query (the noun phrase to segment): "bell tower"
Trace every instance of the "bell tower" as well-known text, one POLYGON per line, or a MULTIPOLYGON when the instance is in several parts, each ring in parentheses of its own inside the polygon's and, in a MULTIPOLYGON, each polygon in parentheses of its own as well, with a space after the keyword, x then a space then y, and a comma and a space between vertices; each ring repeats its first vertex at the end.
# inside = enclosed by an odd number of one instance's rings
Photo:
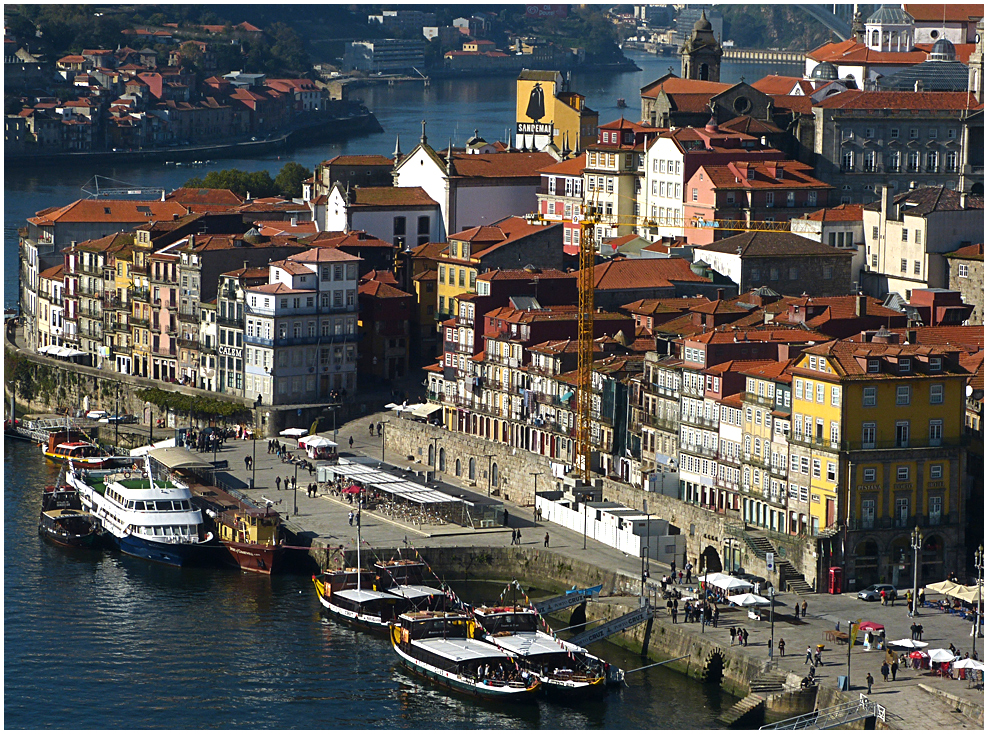
POLYGON ((681 49, 682 63, 682 78, 689 79, 720 82, 720 68, 723 51, 713 31, 712 26, 703 11, 699 20, 694 25, 693 30, 681 49))

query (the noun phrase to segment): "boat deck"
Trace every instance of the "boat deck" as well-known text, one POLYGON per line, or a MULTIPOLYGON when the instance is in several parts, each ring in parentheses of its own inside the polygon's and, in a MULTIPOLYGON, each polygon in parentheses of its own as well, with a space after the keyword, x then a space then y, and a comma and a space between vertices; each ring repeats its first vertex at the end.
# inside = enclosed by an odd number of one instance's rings
POLYGON ((507 659, 508 655, 496 648, 491 644, 468 638, 459 638, 449 639, 434 638, 430 639, 413 640, 412 645, 457 663, 485 659, 507 659))

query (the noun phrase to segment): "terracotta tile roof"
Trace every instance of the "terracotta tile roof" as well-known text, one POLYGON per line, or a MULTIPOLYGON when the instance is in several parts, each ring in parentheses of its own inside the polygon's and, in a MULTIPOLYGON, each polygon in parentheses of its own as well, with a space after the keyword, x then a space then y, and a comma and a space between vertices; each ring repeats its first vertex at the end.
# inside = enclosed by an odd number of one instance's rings
POLYGON ((683 337, 692 343, 717 344, 740 342, 815 343, 827 341, 831 338, 821 333, 800 328, 781 328, 777 325, 765 325, 761 327, 746 328, 742 329, 729 326, 699 334, 683 337))
MULTIPOLYGON (((923 187, 901 193, 893 197, 892 203, 900 206, 900 214, 907 214, 913 216, 921 216, 936 212, 959 211, 967 209, 984 209, 984 197, 966 196, 966 206, 962 209, 960 199, 960 192, 941 186, 923 187)), ((875 211, 881 211, 881 201, 864 205, 864 210, 875 211)))
POLYGON ((433 259, 437 258, 442 251, 447 247, 447 243, 441 242, 430 242, 417 246, 412 249, 412 258, 433 259))
POLYGON ((595 266, 594 271, 595 290, 615 290, 656 287, 670 287, 675 282, 690 282, 709 283, 709 280, 693 272, 690 268, 690 263, 681 258, 648 258, 644 259, 622 259, 612 260, 595 266))
MULTIPOLYGON (((556 161, 550 154, 541 152, 530 153, 522 152, 514 152, 483 154, 474 154, 458 153, 454 151, 453 158, 456 178, 514 178, 539 177, 542 169, 556 161)), ((438 153, 444 159, 445 150, 438 153)))
POLYGON ((424 367, 423 370, 430 372, 442 373, 444 370, 442 365, 438 363, 424 367))
POLYGON ((195 205, 215 205, 225 207, 235 207, 243 204, 243 200, 239 195, 228 189, 197 189, 181 187, 166 195, 166 201, 175 201, 187 207, 191 207, 195 205))
POLYGON ((685 298, 643 299, 621 306, 621 309, 638 315, 650 315, 672 313, 685 313, 695 307, 710 302, 705 296, 685 298))
POLYGON ((732 119, 717 126, 722 130, 727 130, 742 133, 753 136, 757 136, 768 134, 781 133, 782 130, 770 122, 762 120, 758 120, 748 115, 744 115, 732 119))
POLYGON ((553 164, 541 169, 541 173, 557 175, 582 176, 584 168, 586 167, 586 153, 584 152, 578 156, 553 164))
POLYGON ((736 393, 732 395, 726 396, 720 400, 720 404, 730 407, 742 408, 743 406, 741 399, 740 393, 736 393))
POLYGON ((831 95, 816 103, 814 107, 827 109, 907 110, 930 111, 960 111, 978 108, 980 104, 970 92, 916 92, 847 90, 838 94, 831 95))
POLYGON ((984 390, 984 350, 981 350, 973 354, 962 355, 959 359, 959 364, 973 376, 967 382, 974 391, 984 390))
POLYGON ((399 283, 392 272, 384 270, 371 270, 360 277, 360 282, 376 281, 392 285, 396 285, 399 283))
POLYGON ((823 209, 803 215, 802 219, 813 221, 829 222, 844 221, 862 221, 863 215, 862 216, 863 207, 859 204, 842 204, 835 207, 823 209))
POLYGON ((268 265, 284 270, 290 274, 295 275, 295 274, 306 275, 311 274, 313 271, 308 267, 296 261, 286 259, 272 262, 268 265))
POLYGON ((812 176, 813 167, 798 161, 779 160, 770 162, 756 161, 745 161, 733 162, 726 165, 703 165, 698 170, 706 173, 713 187, 720 190, 729 189, 812 189, 817 190, 834 188, 828 184, 812 176), (784 172, 782 178, 778 178, 773 172, 780 169, 784 172))
POLYGON ((293 289, 283 283, 280 282, 276 283, 271 283, 250 287, 246 290, 253 292, 257 292, 269 294, 313 293, 316 291, 310 289, 293 289))
POLYGON ((984 4, 922 4, 904 3, 902 6, 904 11, 911 15, 915 21, 924 22, 966 22, 984 17, 984 4))
POLYGON ((382 207, 386 208, 405 207, 414 207, 419 208, 440 206, 420 187, 400 187, 383 186, 379 187, 357 187, 350 190, 354 200, 350 206, 365 207, 382 207))
POLYGON ((412 280, 420 282, 431 281, 438 281, 438 271, 430 269, 416 275, 412 277, 412 280))
POLYGON ((813 89, 812 83, 799 77, 795 77, 774 75, 770 75, 751 83, 752 88, 769 95, 789 95, 795 87, 799 86, 805 96, 811 93, 813 89))
POLYGON ((780 363, 774 360, 730 360, 704 369, 702 374, 721 375, 730 372, 748 373, 748 370, 753 370, 762 367, 770 367, 779 365, 780 363))
POLYGON ((504 280, 523 280, 527 281, 536 279, 576 279, 576 273, 569 273, 555 269, 543 269, 535 268, 533 269, 506 269, 492 270, 478 276, 477 280, 485 281, 504 280))
POLYGON ((43 210, 34 217, 28 219, 29 222, 38 226, 48 226, 59 223, 138 223, 163 219, 171 220, 174 215, 182 216, 187 214, 188 210, 178 202, 154 200, 150 201, 95 199, 82 199, 61 207, 43 210))
POLYGON ((221 273, 222 276, 227 276, 248 279, 262 278, 266 280, 270 272, 267 266, 255 267, 241 268, 221 273))
MULTIPOLYGON (((120 232, 77 243, 74 249, 79 250, 90 252, 105 252, 114 247, 118 247, 122 244, 128 244, 133 243, 135 237, 133 233, 127 233, 120 232)), ((65 249, 73 249, 70 247, 65 249)))
POLYGON ((363 259, 332 247, 315 247, 304 252, 293 255, 291 255, 289 259, 299 262, 358 262, 363 259))
POLYGON ((610 245, 615 250, 624 245, 638 238, 640 236, 634 233, 630 234, 605 240, 603 244, 610 245))
POLYGON ((924 345, 939 345, 956 347, 968 351, 976 351, 984 348, 985 340, 984 328, 978 324, 970 326, 950 326, 920 327, 912 329, 891 329, 892 333, 897 333, 903 338, 911 338, 915 344, 924 345))
POLYGON ((708 100, 712 97, 731 88, 732 84, 706 81, 684 79, 676 76, 668 76, 667 78, 657 80, 641 88, 640 97, 655 99, 661 90, 670 95, 693 94, 699 96, 703 96, 708 100))
POLYGON ((64 264, 59 264, 39 272, 39 279, 56 280, 61 280, 64 273, 64 264))
POLYGON ((388 283, 382 282, 378 280, 371 280, 360 284, 358 287, 358 294, 384 299, 401 298, 412 298, 411 294, 405 292, 388 283))
POLYGON ((236 208, 235 210, 244 213, 290 212, 303 212, 307 215, 309 212, 308 205, 304 203, 300 204, 295 202, 274 197, 259 199, 255 199, 236 208))
POLYGON ((551 340, 533 346, 527 347, 527 351, 545 354, 578 353, 579 343, 574 339, 566 339, 564 340, 551 340))
MULTIPOLYGON (((865 343, 847 340, 839 340, 808 347, 803 352, 807 354, 828 356, 835 363, 835 370, 839 376, 846 377, 882 380, 899 377, 897 373, 884 372, 874 373, 867 372, 867 357, 880 357, 888 359, 895 359, 900 355, 919 356, 940 355, 945 356, 950 353, 944 347, 906 344, 889 344, 869 342, 865 343)), ((944 364, 943 375, 962 374, 967 371, 960 367, 955 367, 947 359, 944 364)), ((820 374, 808 370, 808 374, 820 374)))
POLYGON ((466 241, 472 243, 471 258, 480 258, 504 246, 518 241, 532 234, 549 229, 562 227, 558 223, 546 225, 529 223, 524 218, 511 216, 501 220, 492 225, 476 227, 464 230, 454 235, 449 235, 448 239, 462 242, 466 241))
POLYGON ((291 223, 280 220, 272 221, 255 220, 255 226, 258 228, 261 235, 266 237, 289 236, 303 236, 316 234, 318 230, 315 222, 312 221, 291 223))
POLYGON ((787 376, 787 371, 792 364, 797 360, 794 359, 778 361, 773 360, 756 363, 741 367, 738 371, 742 374, 787 382, 791 381, 791 377, 787 376))
POLYGON ((708 314, 712 315, 727 314, 747 314, 750 310, 734 304, 725 300, 714 300, 691 307, 689 310, 694 313, 708 314))
POLYGON ((808 58, 818 62, 829 61, 833 63, 848 64, 852 63, 909 65, 920 63, 927 60, 927 54, 922 51, 894 52, 883 52, 870 49, 866 44, 858 42, 853 39, 839 42, 826 44, 805 54, 808 58))
POLYGON ((394 245, 371 235, 362 230, 352 230, 346 233, 328 232, 320 232, 313 237, 305 240, 305 244, 313 247, 322 248, 365 247, 380 247, 394 250, 394 245))
MULTIPOLYGON (((823 327, 830 321, 852 319, 857 318, 857 300, 858 296, 854 295, 831 297, 788 297, 783 300, 787 306, 814 307, 819 308, 824 306, 825 311, 805 321, 806 325, 815 328, 823 327)), ((863 316, 900 319, 903 315, 899 312, 888 308, 881 304, 883 300, 865 295, 863 316)), ((785 323, 779 321, 775 323, 785 323)))
POLYGON ((787 232, 749 232, 726 238, 696 249, 701 259, 703 250, 734 254, 738 254, 742 257, 776 257, 809 256, 851 257, 852 253, 787 232))
POLYGON ((376 154, 366 155, 359 155, 346 154, 336 156, 324 162, 322 165, 355 166, 394 166, 394 160, 385 156, 376 154))
POLYGON ((984 243, 979 243, 961 247, 952 252, 944 253, 944 257, 983 261, 984 247, 984 243))
POLYGON ((778 109, 790 110, 790 111, 805 115, 812 115, 813 102, 811 97, 805 96, 775 95, 770 95, 774 107, 778 109))

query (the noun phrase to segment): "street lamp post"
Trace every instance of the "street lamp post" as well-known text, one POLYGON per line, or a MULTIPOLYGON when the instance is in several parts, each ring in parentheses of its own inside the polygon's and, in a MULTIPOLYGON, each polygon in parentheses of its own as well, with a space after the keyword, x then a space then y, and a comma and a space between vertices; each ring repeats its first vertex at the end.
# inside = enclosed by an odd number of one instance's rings
POLYGON ((586 550, 587 546, 587 501, 587 494, 585 493, 582 495, 584 507, 584 518, 585 520, 584 524, 583 545, 583 549, 586 550))
POLYGON ((115 435, 115 439, 114 450, 116 451, 119 444, 119 422, 120 418, 119 413, 119 382, 116 383, 114 421, 115 435))
POLYGON ((433 444, 433 469, 437 474, 439 470, 438 447, 438 442, 440 439, 439 435, 430 439, 433 444))
POLYGON ((981 619, 983 607, 982 596, 982 590, 984 579, 984 545, 981 544, 975 554, 975 568, 977 573, 978 585, 978 602, 974 624, 972 630, 973 641, 971 646, 976 657, 977 640, 981 632, 981 619))
POLYGON ((852 633, 853 631, 853 622, 849 620, 847 621, 848 628, 848 646, 847 669, 847 690, 850 691, 851 685, 851 650, 854 638, 852 633))
POLYGON ((646 535, 647 539, 645 549, 645 575, 650 576, 650 549, 651 545, 650 526, 650 516, 647 499, 643 499, 643 508, 646 513, 647 518, 646 535))
POLYGON ((252 444, 251 477, 251 489, 255 488, 256 484, 256 444, 257 422, 257 412, 262 402, 262 395, 258 394, 257 398, 254 403, 253 417, 252 444))
POLYGON ((911 535, 911 546, 914 552, 914 579, 912 592, 911 613, 913 617, 919 616, 918 601, 918 584, 919 562, 919 552, 922 546, 923 537, 918 526, 916 526, 911 535))
POLYGON ((298 512, 297 501, 297 483, 298 465, 297 461, 293 461, 295 470, 293 482, 293 515, 297 516, 298 512))
POLYGON ((773 659, 774 628, 774 604, 775 590, 773 585, 770 589, 770 633, 768 655, 769 659, 773 659))

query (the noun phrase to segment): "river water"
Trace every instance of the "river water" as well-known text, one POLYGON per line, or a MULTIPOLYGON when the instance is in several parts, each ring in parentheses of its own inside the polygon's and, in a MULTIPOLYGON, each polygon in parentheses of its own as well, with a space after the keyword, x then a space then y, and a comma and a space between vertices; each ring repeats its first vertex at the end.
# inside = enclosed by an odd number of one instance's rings
MULTIPOLYGON (((16 305, 18 269, 17 230, 27 218, 44 208, 63 205, 86 196, 82 188, 92 191, 95 174, 129 184, 173 190, 195 175, 202 176, 209 171, 236 168, 252 171, 267 170, 274 174, 289 160, 295 160, 309 168, 338 154, 392 154, 398 136, 404 153, 409 153, 421 138, 421 120, 427 120, 426 134, 431 145, 444 149, 450 140, 461 147, 476 128, 487 141, 505 140, 514 126, 515 102, 513 77, 488 79, 436 80, 428 87, 412 82, 390 86, 380 85, 354 91, 376 115, 385 132, 352 137, 348 140, 298 148, 290 153, 250 159, 223 159, 198 168, 168 166, 161 163, 129 165, 118 163, 74 168, 61 166, 6 168, 4 182, 4 306, 16 305)), ((672 69, 679 74, 679 58, 660 57, 640 52, 627 52, 642 71, 621 73, 574 73, 571 88, 587 96, 587 105, 599 112, 600 123, 612 121, 623 114, 637 120, 640 110, 639 89, 672 69), (627 100, 628 109, 617 108, 618 98, 627 100)), ((722 65, 723 82, 754 81, 768 74, 800 75, 800 64, 743 64, 728 62, 722 65)), ((112 182, 100 181, 102 187, 113 187, 112 182)))
MULTIPOLYGON (((39 459, 38 447, 22 441, 4 442, 4 722, 7 729, 262 728, 342 729, 592 729, 715 728, 715 717, 737 699, 660 667, 628 675, 628 686, 610 691, 603 700, 566 706, 548 703, 512 708, 496 707, 446 695, 403 673, 387 641, 359 632, 325 618, 308 578, 288 575, 265 578, 223 569, 174 569, 107 552, 62 550, 41 540, 36 533, 41 488, 55 480, 57 471, 39 459)), ((627 670, 643 664, 640 658, 605 642, 591 646, 594 653, 627 670)), ((456 588, 469 601, 492 601, 503 585, 473 584, 456 588)))

